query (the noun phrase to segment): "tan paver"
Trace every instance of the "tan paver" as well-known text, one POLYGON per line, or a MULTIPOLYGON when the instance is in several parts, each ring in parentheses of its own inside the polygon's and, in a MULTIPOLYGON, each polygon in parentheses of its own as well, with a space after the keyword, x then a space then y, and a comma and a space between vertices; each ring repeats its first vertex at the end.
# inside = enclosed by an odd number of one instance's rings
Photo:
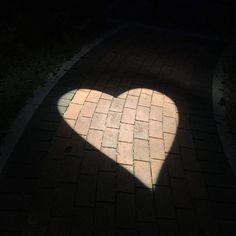
POLYGON ((122 114, 118 112, 109 112, 108 115, 107 119, 106 126, 112 128, 119 128, 121 119, 121 116, 122 114))
POLYGON ((135 117, 136 111, 132 109, 126 108, 124 108, 122 115, 122 117, 121 122, 129 124, 134 124, 135 122, 135 117))
POLYGON ((86 91, 78 90, 73 98, 74 99, 70 102, 80 104, 84 104, 85 101, 89 93, 89 91, 86 91))
POLYGON ((94 112, 96 107, 96 103, 86 102, 85 102, 81 110, 80 115, 81 116, 89 117, 93 117, 94 112))
POLYGON ((76 133, 77 132, 79 134, 83 135, 87 135, 90 125, 91 121, 91 118, 83 117, 79 117, 77 121, 74 129, 76 133))
POLYGON ((135 139, 134 142, 134 159, 137 160, 149 161, 150 160, 149 153, 149 147, 148 142, 147 140, 135 139))
POLYGON ((128 142, 133 142, 133 136, 134 130, 134 126, 129 124, 121 124, 120 126, 119 141, 128 142))
POLYGON ((125 107, 130 108, 136 109, 138 102, 138 97, 133 96, 129 95, 128 95, 125 103, 125 107))
POLYGON ((108 116, 105 114, 95 113, 92 119, 91 125, 90 128, 94 129, 103 130, 105 129, 106 117, 108 116))
POLYGON ((163 105, 164 100, 164 96, 160 94, 156 93, 153 93, 152 98, 151 104, 155 106, 159 106, 162 107, 163 105))
POLYGON ((135 177, 138 179, 136 180, 137 186, 150 188, 152 187, 151 172, 151 167, 149 162, 139 161, 134 161, 134 169, 135 177))
POLYGON ((153 138, 158 138, 162 139, 163 137, 163 126, 162 122, 151 120, 149 122, 149 136, 153 138))
POLYGON ((150 118, 150 119, 155 120, 162 121, 163 117, 163 109, 162 107, 152 106, 151 105, 150 118))
POLYGON ((118 145, 117 153, 118 153, 117 157, 117 161, 118 163, 132 165, 133 163, 133 144, 131 143, 119 142, 118 145))
POLYGON ((150 109, 147 107, 139 106, 137 107, 136 120, 141 121, 143 121, 148 122, 149 120, 149 113, 150 109))
POLYGON ((135 124, 134 137, 137 138, 144 139, 148 139, 149 135, 148 137, 148 129, 149 131, 148 123, 139 121, 136 121, 135 124))
POLYGON ((64 118, 69 119, 76 119, 78 116, 81 110, 82 106, 80 105, 75 104, 71 103, 64 114, 64 118))

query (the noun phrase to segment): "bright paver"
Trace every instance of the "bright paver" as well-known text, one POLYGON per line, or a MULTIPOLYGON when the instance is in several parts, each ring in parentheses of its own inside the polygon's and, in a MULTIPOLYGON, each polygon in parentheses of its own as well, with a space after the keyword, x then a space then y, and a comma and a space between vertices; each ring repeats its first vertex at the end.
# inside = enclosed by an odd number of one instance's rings
POLYGON ((30 122, 1 175, 0 182, 0 235, 40 235, 44 236, 59 235, 69 236, 82 235, 229 235, 236 235, 235 225, 236 217, 236 182, 222 150, 212 113, 211 100, 211 74, 217 55, 216 45, 175 33, 165 33, 143 28, 130 28, 120 32, 98 46, 76 63, 46 98, 30 122), (58 113, 64 109, 64 114, 58 113))

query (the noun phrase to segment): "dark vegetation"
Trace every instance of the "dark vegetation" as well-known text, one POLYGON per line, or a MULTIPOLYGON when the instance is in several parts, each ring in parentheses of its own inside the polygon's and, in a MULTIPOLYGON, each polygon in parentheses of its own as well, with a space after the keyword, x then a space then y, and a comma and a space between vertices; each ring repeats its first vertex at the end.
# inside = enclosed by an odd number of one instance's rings
POLYGON ((101 0, 96 2, 89 0, 84 3, 71 3, 60 4, 58 1, 56 4, 44 3, 40 1, 34 1, 24 4, 20 1, 16 4, 10 4, 6 7, 1 6, 0 11, 0 98, 0 144, 11 122, 24 102, 32 93, 32 91, 40 85, 44 84, 50 74, 62 63, 73 55, 83 44, 96 37, 104 28, 104 21, 103 12, 110 0, 101 0))

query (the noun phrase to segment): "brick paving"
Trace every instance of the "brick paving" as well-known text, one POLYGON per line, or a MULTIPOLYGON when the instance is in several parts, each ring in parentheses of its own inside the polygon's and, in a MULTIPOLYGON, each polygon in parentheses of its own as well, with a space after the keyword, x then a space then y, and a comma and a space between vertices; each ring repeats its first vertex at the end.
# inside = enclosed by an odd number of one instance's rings
POLYGON ((45 236, 58 235, 68 236, 81 235, 236 235, 236 182, 222 150, 212 113, 211 100, 211 72, 216 61, 220 45, 174 33, 165 33, 143 28, 130 28, 120 32, 103 42, 76 63, 46 98, 32 119, 0 176, 0 235, 41 235, 45 236))

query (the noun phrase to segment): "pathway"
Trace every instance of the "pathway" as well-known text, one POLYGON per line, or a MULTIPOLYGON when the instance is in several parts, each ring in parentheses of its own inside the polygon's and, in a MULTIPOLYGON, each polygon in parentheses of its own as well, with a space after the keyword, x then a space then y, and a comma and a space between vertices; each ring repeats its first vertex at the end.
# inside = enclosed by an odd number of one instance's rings
POLYGON ((212 112, 211 95, 211 74, 217 59, 220 45, 174 33, 170 33, 141 28, 128 28, 107 39, 76 63, 45 99, 29 124, 0 177, 0 235, 43 235, 47 236, 58 235, 68 236, 83 235, 236 235, 235 223, 236 219, 236 182, 222 149, 212 112))

